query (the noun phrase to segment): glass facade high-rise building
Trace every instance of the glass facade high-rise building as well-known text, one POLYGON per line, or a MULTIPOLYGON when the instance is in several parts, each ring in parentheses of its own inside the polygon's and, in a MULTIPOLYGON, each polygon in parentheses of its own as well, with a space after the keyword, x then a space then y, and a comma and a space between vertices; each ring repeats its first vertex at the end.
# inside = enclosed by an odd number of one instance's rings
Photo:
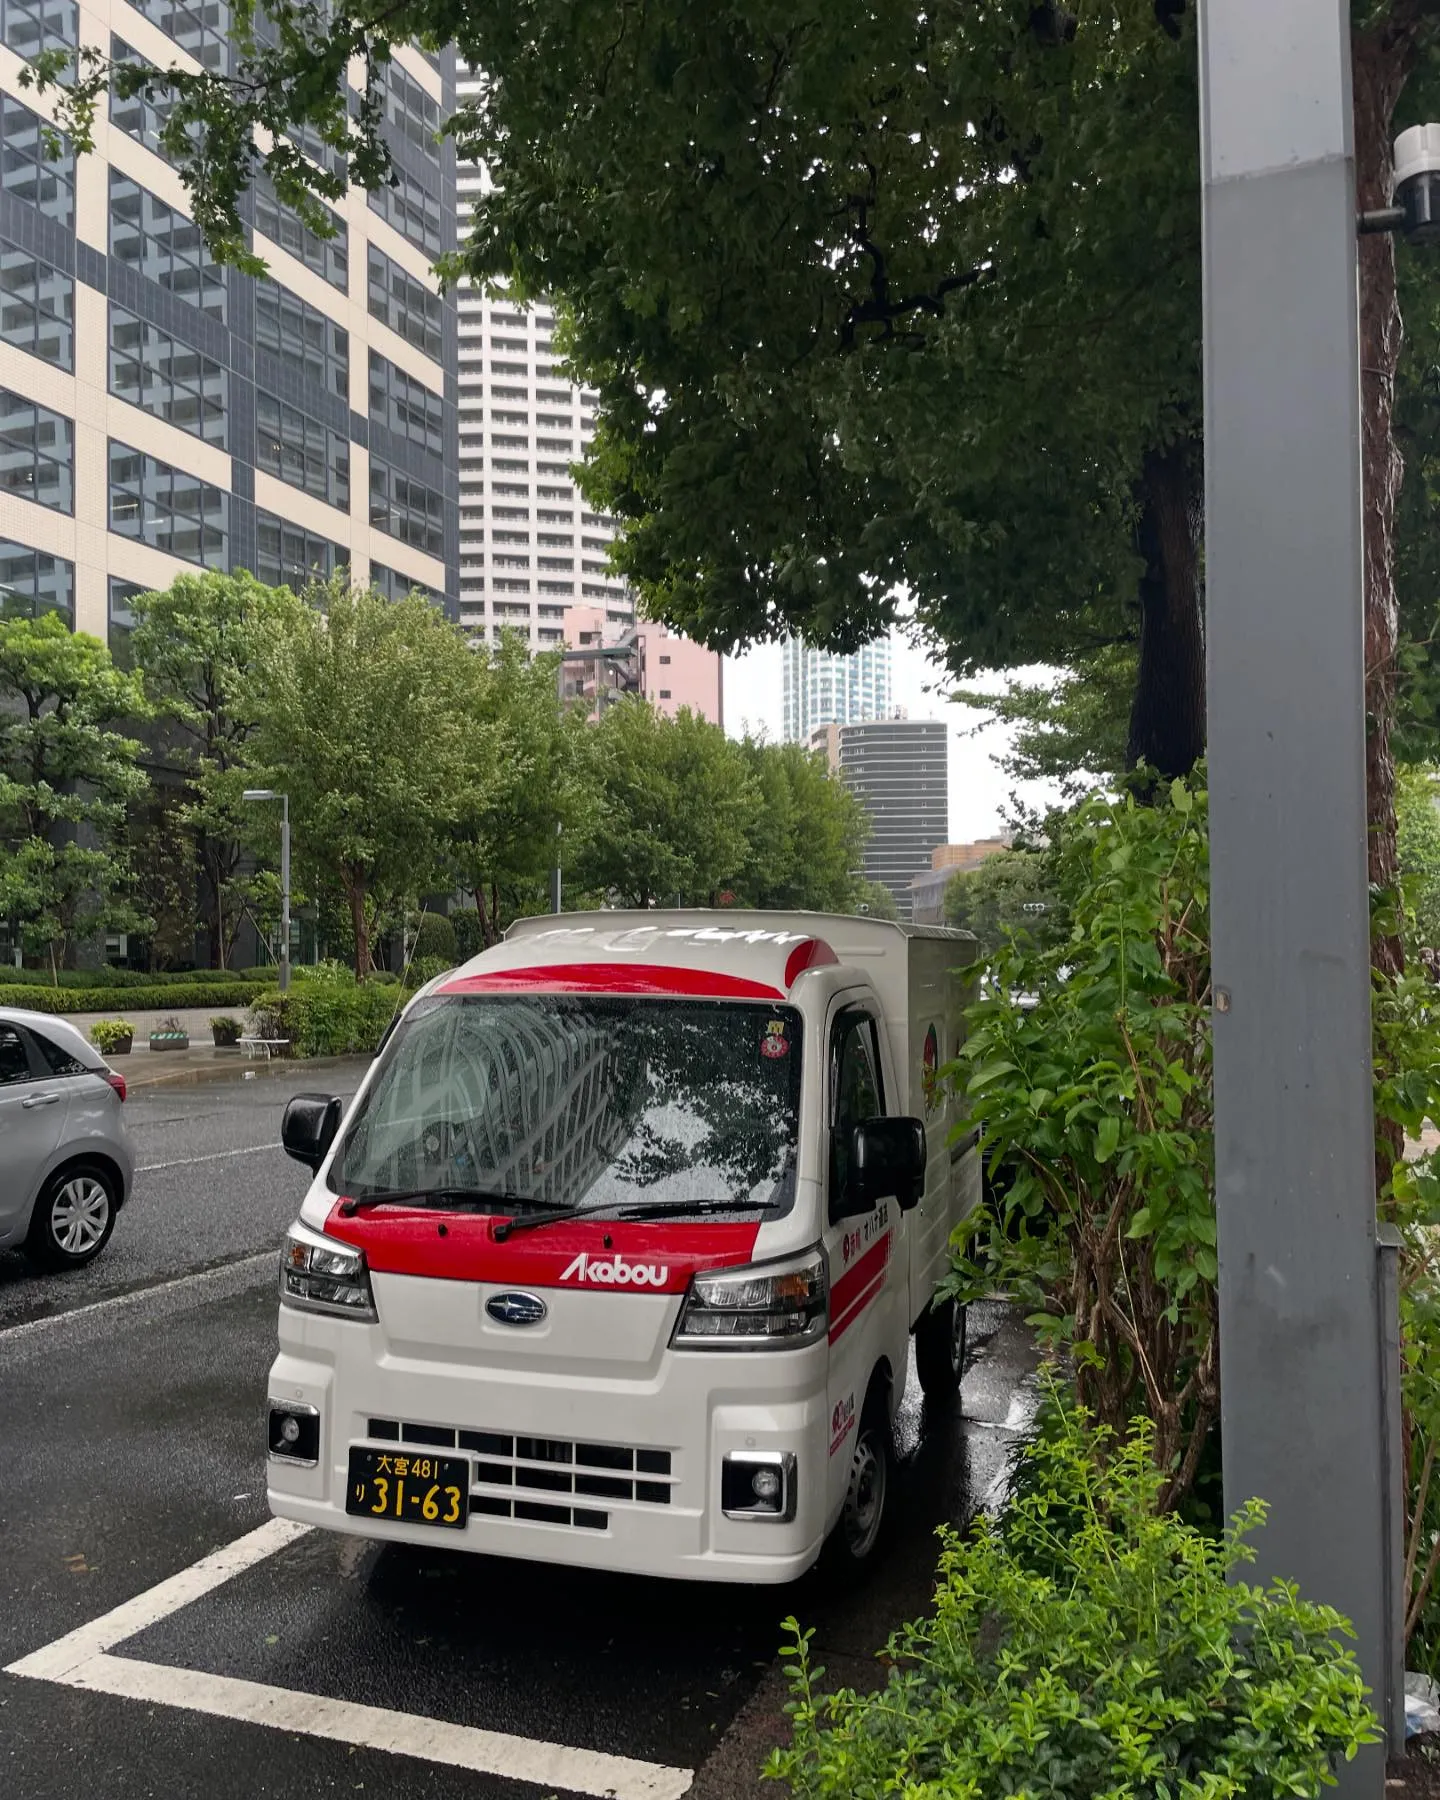
MULTIPOLYGON (((454 60, 402 47, 387 68, 385 130, 394 154, 397 184, 373 194, 355 188, 332 209, 335 234, 321 239, 281 204, 264 175, 242 201, 249 242, 269 268, 261 279, 215 264, 188 212, 185 187, 158 147, 164 98, 117 100, 95 122, 95 152, 47 160, 41 134, 51 101, 19 86, 17 61, 36 49, 38 14, 20 7, 0 11, 0 126, 0 609, 13 613, 54 611, 95 636, 124 636, 134 593, 167 585, 185 569, 251 570, 266 582, 298 585, 341 568, 391 594, 422 587, 459 611, 456 305, 441 295, 431 264, 456 241, 454 148, 433 135, 454 103, 454 60)), ((122 61, 226 71, 231 53, 229 6, 222 0, 191 8, 176 0, 79 0, 44 13, 45 41, 81 42, 122 61)), ((300 149, 330 154, 300 134, 300 149)))
MULTIPOLYGON (((619 631, 636 620, 633 595, 608 567, 607 552, 614 535, 612 522, 589 507, 569 472, 594 438, 596 394, 571 384, 557 367, 553 346, 554 313, 546 304, 525 308, 464 285, 459 291, 460 618, 477 639, 493 640, 504 629, 521 632, 536 649, 558 648, 565 640, 565 614, 572 605, 603 609, 606 626, 619 631)), ((486 180, 479 167, 462 165, 458 172, 459 205, 467 212, 486 180)), ((483 91, 480 79, 462 66, 457 87, 462 101, 483 91)))
POLYGON ((880 639, 849 656, 813 648, 792 637, 783 645, 783 735, 786 742, 808 743, 813 732, 822 725, 855 723, 888 717, 892 709, 889 639, 880 639))

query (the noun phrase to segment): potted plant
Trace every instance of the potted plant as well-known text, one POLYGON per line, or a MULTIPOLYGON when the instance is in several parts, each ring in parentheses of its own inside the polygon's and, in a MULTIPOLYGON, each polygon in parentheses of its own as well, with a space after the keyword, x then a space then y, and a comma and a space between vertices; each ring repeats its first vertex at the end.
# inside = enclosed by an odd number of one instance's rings
POLYGON ((237 1046, 243 1030, 242 1021, 230 1015, 212 1016, 209 1022, 211 1026, 215 1047, 232 1048, 237 1046))
POLYGON ((92 1043, 106 1056, 130 1054, 133 1045, 134 1027, 130 1022, 122 1019, 99 1020, 91 1026, 89 1035, 92 1043))
POLYGON ((151 1031, 148 1042, 150 1050, 156 1052, 188 1049, 190 1041, 188 1034, 176 1016, 171 1015, 161 1019, 157 1028, 151 1031))

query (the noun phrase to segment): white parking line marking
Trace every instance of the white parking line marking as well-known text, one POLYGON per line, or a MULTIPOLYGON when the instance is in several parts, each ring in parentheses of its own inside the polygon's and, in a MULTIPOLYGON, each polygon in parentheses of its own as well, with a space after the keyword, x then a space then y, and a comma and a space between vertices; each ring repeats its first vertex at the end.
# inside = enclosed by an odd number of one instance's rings
POLYGON ((272 1249, 201 1271, 189 1274, 12 1326, 0 1327, 0 1346, 102 1311, 125 1309, 191 1285, 218 1285, 246 1269, 277 1268, 278 1249, 272 1249))
POLYGON ((233 1149, 151 1165, 142 1165, 136 1168, 136 1174, 164 1171, 198 1164, 267 1151, 281 1152, 282 1146, 272 1140, 260 1145, 233 1149))
POLYGON ((681 1800, 693 1784, 693 1771, 491 1731, 234 1678, 108 1654, 117 1646, 308 1534, 311 1526, 274 1519, 98 1618, 8 1666, 5 1673, 389 1752, 606 1800, 681 1800))

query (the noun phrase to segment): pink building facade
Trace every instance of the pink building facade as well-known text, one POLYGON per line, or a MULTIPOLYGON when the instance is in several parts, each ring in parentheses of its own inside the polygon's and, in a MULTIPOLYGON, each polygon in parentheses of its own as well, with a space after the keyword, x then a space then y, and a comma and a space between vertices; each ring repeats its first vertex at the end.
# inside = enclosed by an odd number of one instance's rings
POLYGON ((661 624, 643 620, 630 627, 609 625, 602 607, 581 605, 567 608, 564 624, 567 652, 564 691, 569 698, 590 697, 596 708, 625 693, 635 693, 671 718, 684 707, 718 725, 723 723, 723 658, 661 624))

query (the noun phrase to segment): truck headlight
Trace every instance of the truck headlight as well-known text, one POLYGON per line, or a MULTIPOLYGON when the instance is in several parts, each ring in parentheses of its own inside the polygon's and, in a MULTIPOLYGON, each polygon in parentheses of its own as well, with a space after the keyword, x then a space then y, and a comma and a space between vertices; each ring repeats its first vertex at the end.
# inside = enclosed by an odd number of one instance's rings
POLYGON ((364 1252, 328 1237, 297 1221, 288 1231, 280 1259, 279 1288, 281 1303, 303 1309, 373 1321, 377 1316, 364 1252))
POLYGON ((782 1349, 803 1346, 824 1337, 828 1326, 828 1281, 825 1255, 817 1248, 802 1255, 773 1263, 696 1274, 692 1279, 671 1341, 676 1348, 782 1349))

